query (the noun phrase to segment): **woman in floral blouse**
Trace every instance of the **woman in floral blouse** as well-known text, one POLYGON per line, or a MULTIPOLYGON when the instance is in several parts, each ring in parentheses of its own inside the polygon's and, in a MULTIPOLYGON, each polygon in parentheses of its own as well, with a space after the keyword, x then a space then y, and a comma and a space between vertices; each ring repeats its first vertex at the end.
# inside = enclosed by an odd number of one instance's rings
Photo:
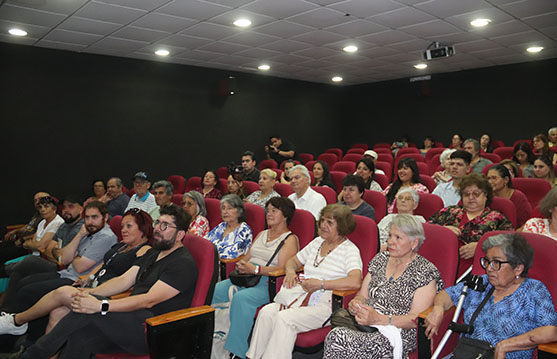
MULTIPOLYGON (((440 210, 430 218, 430 223, 442 225, 452 230, 463 244, 459 250, 462 264, 464 260, 469 260, 470 264, 475 252, 477 243, 483 234, 490 231, 505 230, 514 230, 511 222, 502 214, 489 208, 493 197, 493 190, 487 179, 481 174, 473 173, 464 177, 461 181, 459 188, 462 199, 462 206, 455 205, 444 208, 440 210)), ((466 265, 461 268, 467 269, 466 265)))
POLYGON ((523 231, 541 234, 557 240, 557 187, 552 188, 540 202, 539 207, 540 211, 545 218, 532 218, 528 220, 524 226, 523 231))
POLYGON ((186 211, 191 217, 191 221, 188 230, 188 234, 196 235, 201 237, 205 237, 208 233, 210 228, 209 223, 206 217, 207 213, 206 209, 205 202, 200 192, 195 191, 191 191, 184 194, 182 203, 183 207, 186 211))

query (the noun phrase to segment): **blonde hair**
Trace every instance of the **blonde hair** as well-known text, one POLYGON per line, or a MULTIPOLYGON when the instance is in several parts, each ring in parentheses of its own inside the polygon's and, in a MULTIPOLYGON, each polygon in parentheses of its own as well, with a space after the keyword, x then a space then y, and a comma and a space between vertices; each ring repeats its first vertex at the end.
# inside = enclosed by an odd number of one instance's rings
POLYGON ((263 169, 260 173, 260 174, 264 174, 273 179, 274 180, 276 179, 277 175, 277 173, 276 172, 272 170, 267 168, 268 169, 263 169))

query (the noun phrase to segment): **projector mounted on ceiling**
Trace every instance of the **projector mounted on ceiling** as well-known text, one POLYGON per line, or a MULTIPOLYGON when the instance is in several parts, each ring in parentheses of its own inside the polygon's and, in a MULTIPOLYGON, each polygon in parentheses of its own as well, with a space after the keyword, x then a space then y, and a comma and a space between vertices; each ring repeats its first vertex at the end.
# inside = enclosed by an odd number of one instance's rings
POLYGON ((442 58, 452 56, 455 54, 455 50, 454 46, 444 46, 442 45, 438 42, 433 42, 425 51, 423 54, 424 59, 427 60, 432 60, 438 58, 442 58))

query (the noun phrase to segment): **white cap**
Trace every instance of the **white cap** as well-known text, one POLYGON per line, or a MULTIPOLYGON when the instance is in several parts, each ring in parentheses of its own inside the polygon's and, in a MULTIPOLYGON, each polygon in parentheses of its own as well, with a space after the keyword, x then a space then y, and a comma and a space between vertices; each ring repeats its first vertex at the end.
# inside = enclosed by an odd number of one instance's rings
POLYGON ((365 156, 369 156, 371 157, 375 160, 377 160, 378 156, 378 155, 375 151, 371 150, 366 150, 364 153, 364 158, 365 156))

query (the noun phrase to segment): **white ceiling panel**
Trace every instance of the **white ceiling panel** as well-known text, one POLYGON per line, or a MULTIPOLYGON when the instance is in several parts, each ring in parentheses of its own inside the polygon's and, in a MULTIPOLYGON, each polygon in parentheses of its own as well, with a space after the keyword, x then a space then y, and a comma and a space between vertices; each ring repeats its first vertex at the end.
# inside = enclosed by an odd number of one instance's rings
POLYGON ((277 1, 261 0, 256 0, 242 7, 242 10, 246 10, 260 14, 268 14, 272 13, 276 19, 284 19, 288 17, 296 15, 300 13, 315 9, 317 8, 317 5, 308 2, 297 0, 281 0, 277 1))
POLYGON ((121 25, 107 22, 87 19, 75 16, 68 18, 57 27, 60 29, 74 31, 78 31, 91 34, 104 35, 108 35, 115 31, 121 27, 121 25))
POLYGON ((78 32, 69 31, 67 30, 56 29, 47 34, 43 39, 57 42, 74 44, 83 45, 90 45, 102 38, 102 36, 100 35, 87 34, 78 32))
POLYGON ((467 13, 493 7, 489 3, 483 0, 432 0, 416 5, 417 8, 423 11, 440 18, 444 18, 464 13, 467 13))
POLYGON ((274 36, 282 38, 287 38, 305 33, 314 30, 314 28, 287 21, 274 21, 274 22, 261 26, 257 27, 256 32, 274 36))
POLYGON ((359 39, 373 44, 382 46, 383 45, 388 45, 394 43, 398 43, 415 39, 415 37, 409 34, 399 31, 391 30, 379 33, 364 36, 357 38, 359 39))
POLYGON ((246 57, 254 59, 258 59, 263 60, 277 56, 281 54, 280 52, 276 51, 274 51, 262 48, 249 48, 249 49, 238 52, 237 55, 246 57))
POLYGON ((318 31, 314 31, 292 37, 292 40, 298 41, 305 42, 309 44, 320 46, 328 43, 335 42, 347 39, 347 37, 332 33, 323 31, 318 31))
POLYGON ((256 47, 267 43, 276 41, 280 39, 279 37, 271 36, 254 32, 242 32, 235 35, 230 36, 224 39, 224 41, 248 46, 254 46, 256 47))
POLYGON ((450 24, 444 21, 440 20, 434 20, 429 22, 413 25, 402 28, 399 30, 419 37, 426 38, 433 36, 440 36, 438 35, 457 33, 461 31, 461 30, 450 24))
POLYGON ((111 50, 116 50, 116 51, 120 50, 126 53, 137 50, 150 44, 146 42, 129 40, 114 38, 110 37, 106 37, 96 42, 93 46, 99 48, 105 48, 111 50))
POLYGON ((202 46, 198 49, 209 51, 211 51, 224 54, 231 54, 245 50, 250 48, 246 46, 236 44, 228 43, 221 41, 219 42, 214 42, 207 45, 202 46))
MULTIPOLYGON (((261 15, 256 13, 250 12, 246 10, 240 9, 235 9, 214 17, 209 20, 209 22, 223 25, 228 26, 233 26, 233 22, 238 19, 243 18, 249 19, 252 23, 252 27, 256 28, 256 27, 270 23, 276 20, 276 19, 270 16, 261 15)), ((239 31, 246 31, 246 29, 235 28, 239 31)))
MULTIPOLYGON (((50 31, 51 31, 51 28, 42 26, 25 24, 12 21, 0 20, 0 34, 7 34, 10 29, 15 28, 19 28, 23 29, 23 28, 27 31, 28 35, 27 37, 33 39, 37 39, 42 37, 50 31)), ((17 38, 12 36, 10 37, 17 38)))
POLYGON ((381 14, 369 17, 369 20, 391 28, 398 28, 412 25, 418 23, 422 23, 431 21, 435 19, 435 17, 415 8, 409 7, 403 7, 394 10, 382 13, 381 14))
POLYGON ((34 25, 49 27, 54 27, 64 20, 66 16, 59 14, 26 8, 17 6, 13 6, 8 4, 5 4, 0 7, 0 20, 5 20, 34 25))
POLYGON ((86 45, 82 45, 63 42, 50 41, 46 40, 41 40, 35 44, 35 46, 56 49, 70 51, 78 52, 86 48, 87 47, 86 45))
POLYGON ((533 44, 537 42, 537 41, 541 41, 548 40, 548 38, 542 34, 536 31, 530 31, 526 32, 495 37, 490 38, 495 42, 502 45, 507 46, 522 44, 533 44))
POLYGON ((346 14, 349 14, 353 16, 364 18, 370 17, 381 13, 393 10, 404 6, 395 1, 387 0, 375 0, 371 1, 367 0, 348 0, 335 4, 329 6, 332 8, 338 10, 346 14))
POLYGON ((174 1, 159 8, 156 12, 175 16, 198 20, 201 21, 207 20, 231 10, 231 7, 195 0, 181 0, 179 1, 174 1))
POLYGON ((294 55, 303 56, 315 59, 318 59, 333 55, 338 54, 338 51, 337 51, 323 47, 311 47, 306 49, 295 52, 294 55))
POLYGON ((205 22, 200 22, 180 32, 180 34, 194 36, 211 40, 219 40, 224 38, 238 33, 238 29, 228 26, 216 24, 205 22))
POLYGON ((138 9, 147 11, 151 11, 156 9, 160 7, 173 1, 174 0, 100 0, 102 2, 125 7, 138 9))
POLYGON ((174 33, 178 32, 187 28, 197 23, 199 21, 164 14, 151 12, 145 15, 139 19, 129 25, 133 26, 174 33))
POLYGON ((301 42, 292 40, 287 40, 283 39, 283 40, 276 41, 268 44, 262 45, 261 48, 277 51, 286 54, 307 48, 309 45, 306 43, 301 42))
POLYGON ((222 56, 222 55, 223 54, 206 51, 200 50, 194 50, 192 51, 184 52, 176 56, 179 58, 185 58, 198 61, 209 61, 213 60, 222 56))
POLYGON ((557 11, 553 12, 534 16, 522 19, 525 23, 537 28, 542 28, 557 25, 557 11))
POLYGON ((30 46, 35 44, 36 42, 36 38, 28 37, 16 37, 11 35, 7 35, 3 33, 4 34, 0 34, 0 41, 10 43, 24 45, 28 45, 30 46))
POLYGON ((84 6, 74 14, 77 16, 90 19, 121 24, 127 24, 147 13, 142 10, 129 8, 108 4, 93 1, 84 6))
POLYGON ((473 53, 477 51, 502 48, 502 46, 490 40, 480 39, 482 40, 477 40, 469 42, 459 43, 458 46, 458 51, 463 51, 469 53, 473 53))
POLYGON ((118 38, 142 41, 154 42, 169 36, 170 34, 169 32, 165 32, 135 27, 127 26, 115 32, 111 35, 118 38))
POLYGON ((501 4, 501 8, 505 11, 518 18, 523 18, 532 16, 541 15, 545 13, 553 12, 557 11, 557 1, 553 0, 525 0, 502 5, 501 4))
POLYGON ((157 42, 157 44, 162 45, 169 45, 192 49, 198 48, 205 45, 207 41, 204 39, 191 36, 181 35, 172 35, 157 42))
POLYGON ((340 24, 346 22, 346 18, 343 13, 332 9, 324 8, 318 8, 313 10, 293 16, 288 18, 289 21, 312 27, 319 29, 325 28, 331 26, 340 24))
POLYGON ((73 13, 81 7, 89 1, 87 0, 74 0, 70 1, 66 0, 47 0, 49 1, 41 0, 9 0, 5 3, 9 4, 47 12, 69 15, 73 13))
POLYGON ((511 15, 494 7, 493 7, 480 10, 448 17, 445 20, 461 29, 469 31, 476 31, 480 32, 491 29, 493 27, 492 25, 482 28, 477 28, 471 25, 470 22, 476 19, 490 19, 493 24, 499 24, 510 21, 514 19, 511 15))
POLYGON ((371 21, 360 19, 356 19, 356 20, 346 23, 329 27, 323 30, 332 32, 343 35, 349 37, 357 37, 380 32, 388 30, 388 28, 384 26, 375 23, 371 21))

